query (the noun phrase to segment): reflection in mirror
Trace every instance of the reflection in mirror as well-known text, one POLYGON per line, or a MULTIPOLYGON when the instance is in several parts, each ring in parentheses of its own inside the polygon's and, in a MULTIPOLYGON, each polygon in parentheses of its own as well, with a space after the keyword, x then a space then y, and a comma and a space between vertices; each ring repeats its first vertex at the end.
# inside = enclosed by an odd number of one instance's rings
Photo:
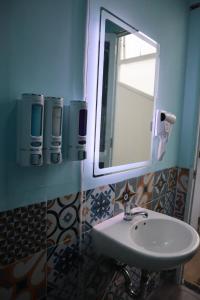
POLYGON ((102 19, 101 29, 105 33, 100 35, 104 37, 104 41, 100 40, 99 74, 103 80, 98 82, 98 100, 97 107, 101 112, 99 117, 97 113, 97 124, 95 158, 98 159, 98 169, 104 169, 121 165, 136 164, 140 166, 139 162, 146 162, 151 160, 152 152, 152 124, 154 108, 154 102, 155 81, 158 52, 158 45, 153 41, 141 33, 116 18, 112 16, 109 18, 102 19))

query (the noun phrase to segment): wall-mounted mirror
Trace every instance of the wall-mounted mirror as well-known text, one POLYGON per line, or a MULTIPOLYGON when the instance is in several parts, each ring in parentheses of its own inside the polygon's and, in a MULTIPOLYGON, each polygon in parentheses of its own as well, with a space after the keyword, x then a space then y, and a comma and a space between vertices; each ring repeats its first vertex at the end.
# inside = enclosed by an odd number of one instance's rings
POLYGON ((94 175, 99 175, 126 170, 150 164, 152 157, 153 127, 153 119, 155 104, 155 97, 156 85, 158 78, 158 68, 159 46, 156 42, 110 13, 102 9, 101 12, 99 54, 98 82, 97 99, 96 136, 95 145, 94 175))

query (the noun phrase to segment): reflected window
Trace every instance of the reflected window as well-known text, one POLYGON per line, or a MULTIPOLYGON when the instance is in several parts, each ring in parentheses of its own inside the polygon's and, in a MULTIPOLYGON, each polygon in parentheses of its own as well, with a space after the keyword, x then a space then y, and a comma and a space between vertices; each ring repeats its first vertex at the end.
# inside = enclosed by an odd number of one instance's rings
POLYGON ((118 64, 119 67, 118 72, 118 82, 119 82, 151 96, 155 95, 154 94, 154 87, 156 59, 156 48, 148 43, 137 36, 133 34, 128 34, 124 36, 118 38, 118 44, 119 57, 118 64))

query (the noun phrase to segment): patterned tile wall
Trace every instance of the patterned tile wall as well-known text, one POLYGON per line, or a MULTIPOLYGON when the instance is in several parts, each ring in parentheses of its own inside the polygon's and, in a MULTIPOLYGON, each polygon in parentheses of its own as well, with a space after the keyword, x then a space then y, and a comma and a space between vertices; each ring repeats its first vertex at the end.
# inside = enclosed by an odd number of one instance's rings
POLYGON ((133 206, 137 205, 143 207, 154 210, 171 215, 174 215, 174 210, 176 194, 177 168, 173 168, 165 170, 154 173, 147 174, 138 178, 136 178, 118 183, 115 186, 115 202, 114 213, 115 215, 123 211, 124 204, 128 199, 132 199, 133 206))
POLYGON ((76 193, 78 194, 74 194, 67 196, 62 197, 55 199, 47 201, 47 243, 48 247, 63 243, 67 245, 70 244, 76 244, 78 240, 79 230, 79 220, 80 198, 81 193, 76 193))
POLYGON ((179 167, 178 171, 177 186, 176 200, 174 212, 174 216, 178 218, 183 220, 184 219, 185 207, 187 193, 189 176, 189 170, 187 169, 180 169, 179 167))
POLYGON ((80 292, 79 297, 81 294, 80 300, 85 300, 102 299, 105 292, 109 283, 111 282, 116 270, 112 260, 108 258, 102 256, 98 256, 94 251, 92 245, 92 237, 90 231, 84 232, 82 243, 81 267, 79 275, 79 279, 81 284, 79 287, 80 292))
POLYGON ((79 243, 79 225, 80 193, 65 196, 42 203, 19 208, 12 210, 0 213, 0 299, 5 300, 46 300, 79 299, 75 296, 78 292, 77 277, 79 270, 79 264, 77 258, 79 259, 78 251, 79 243))
POLYGON ((84 224, 86 228, 91 228, 95 225, 113 216, 114 207, 115 193, 115 186, 113 185, 107 185, 105 186, 98 187, 95 189, 89 190, 85 192, 84 196, 83 207, 83 214, 82 218, 84 222, 84 224))
POLYGON ((0 266, 6 265, 14 262, 18 260, 22 259, 39 251, 46 248, 46 204, 47 203, 43 202, 39 204, 30 205, 26 207, 17 208, 13 210, 2 212, 0 212, 0 266))
MULTIPOLYGON (((128 199, 131 199, 133 206, 140 206, 183 219, 184 215, 183 206, 184 208, 187 191, 186 178, 182 179, 184 175, 188 178, 189 173, 184 170, 178 170, 178 168, 171 168, 165 170, 147 174, 138 178, 134 178, 126 181, 120 182, 114 185, 109 185, 92 190, 92 196, 90 199, 90 191, 86 193, 86 198, 84 202, 83 211, 84 212, 83 219, 85 220, 84 227, 85 235, 90 236, 91 229, 95 224, 99 223, 112 216, 122 212, 124 209, 124 205, 128 199), (180 199, 176 197, 176 193, 179 193, 179 182, 181 182, 182 191, 184 200, 180 203, 180 199), (94 204, 93 208, 89 207, 87 201, 92 204, 94 204), (97 203, 92 201, 95 199, 102 199, 97 203)), ((129 300, 133 299, 127 294, 123 276, 118 272, 110 270, 110 276, 107 272, 99 277, 96 268, 99 265, 103 265, 103 257, 95 257, 95 253, 88 255, 86 250, 83 254, 90 263, 89 280, 87 280, 88 276, 88 270, 82 270, 85 278, 86 278, 85 289, 86 296, 88 297, 83 299, 90 299, 90 292, 91 294, 91 299, 113 300, 111 299, 129 300), (104 294, 102 294, 102 289, 104 286, 104 294), (97 282, 94 280, 98 278, 97 282), (101 286, 100 290, 97 288, 101 286)), ((129 268, 135 288, 139 285, 140 281, 141 271, 136 268, 129 268)), ((159 273, 153 273, 150 279, 150 290, 147 291, 148 294, 158 284, 160 275, 159 273)))
POLYGON ((47 299, 52 300, 79 299, 79 269, 81 262, 79 252, 79 239, 80 221, 79 217, 80 211, 80 203, 81 193, 77 193, 51 200, 47 202, 47 275, 47 299))
POLYGON ((71 299, 75 300, 75 299, 79 300, 79 267, 81 263, 78 248, 77 246, 73 245, 71 247, 61 244, 54 247, 48 248, 47 255, 47 291, 48 299, 57 300, 71 299))
POLYGON ((136 198, 137 182, 137 178, 136 178, 120 182, 115 185, 115 198, 114 211, 114 215, 116 215, 124 211, 124 206, 127 201, 132 201, 133 205, 134 206, 136 198))
POLYGON ((0 299, 5 300, 43 300, 46 295, 46 251, 42 251, 35 254, 25 258, 12 264, 2 267, 0 267, 0 299))
MULTIPOLYGON (((124 204, 130 198, 133 206, 137 205, 151 209, 183 219, 189 173, 186 169, 171 168, 166 170, 148 174, 112 185, 103 186, 81 193, 66 196, 40 203, 0 213, 0 299, 7 300, 62 300, 66 299, 73 300, 101 300, 122 299, 127 300, 131 299, 126 290, 123 276, 115 267, 112 260, 97 255, 92 248, 92 241, 91 230, 93 226, 123 211, 124 204), (80 210, 81 201, 82 205, 80 210)), ((139 284, 141 273, 139 269, 128 267, 135 287, 139 284)), ((152 279, 152 287, 155 283, 155 279, 152 279)))

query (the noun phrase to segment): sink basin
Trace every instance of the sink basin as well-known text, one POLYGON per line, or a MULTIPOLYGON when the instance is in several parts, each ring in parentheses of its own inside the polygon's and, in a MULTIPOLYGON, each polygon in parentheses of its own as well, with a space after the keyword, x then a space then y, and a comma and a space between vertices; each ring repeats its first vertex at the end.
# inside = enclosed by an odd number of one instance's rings
MULTIPOLYGON (((174 268, 190 260, 195 253, 199 245, 199 237, 196 231, 188 224, 175 218, 145 209, 148 213, 148 218, 144 218, 141 216, 135 216, 132 221, 123 221, 123 213, 104 222, 95 226, 92 233, 93 236, 94 246, 97 252, 119 260, 132 266, 151 271, 157 271, 174 268)), ((140 210, 144 211, 144 209, 136 208, 132 212, 140 210)))

